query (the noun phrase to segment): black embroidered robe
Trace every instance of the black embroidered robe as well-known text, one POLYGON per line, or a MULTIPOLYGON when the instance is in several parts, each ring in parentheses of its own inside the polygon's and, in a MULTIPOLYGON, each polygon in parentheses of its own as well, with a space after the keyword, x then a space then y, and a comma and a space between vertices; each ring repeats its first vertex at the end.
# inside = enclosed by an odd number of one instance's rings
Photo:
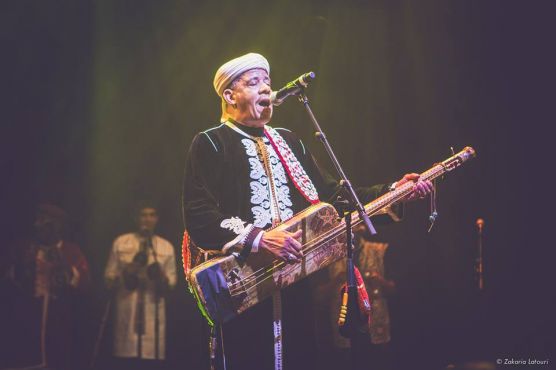
MULTIPOLYGON (((249 128, 236 123, 228 122, 196 135, 189 150, 184 181, 184 207, 187 230, 195 244, 204 249, 244 249, 247 235, 270 227, 276 208, 281 220, 285 220, 309 206, 310 202, 298 191, 261 128, 249 128), (255 137, 263 137, 272 172, 277 208, 272 205, 273 199, 263 161, 258 153, 255 137)), ((266 300, 223 325, 227 364, 229 369, 273 369, 273 336, 271 314, 271 300, 266 300)), ((316 343, 312 318, 314 314, 310 300, 310 283, 305 279, 285 289, 283 299, 284 367, 291 370, 312 368, 316 350, 316 343)), ((340 190, 338 182, 319 168, 313 157, 300 140, 289 129, 275 129, 286 142, 316 188, 320 200, 330 202, 340 190)), ((367 203, 388 190, 387 184, 356 189, 361 201, 367 203)), ((389 216, 379 216, 387 220, 389 216)))
MULTIPOLYGON (((254 137, 263 137, 270 159, 280 221, 284 221, 311 205, 293 184, 273 147, 265 136, 262 128, 253 128, 227 122, 219 126, 197 134, 192 143, 187 158, 184 186, 184 205, 187 230, 195 244, 204 249, 223 249, 223 247, 244 247, 239 240, 254 228, 263 230, 271 226, 274 215, 273 199, 263 161, 260 157, 254 137)), ((338 182, 319 168, 313 157, 300 140, 290 130, 277 128, 276 130, 289 146, 316 189, 321 201, 331 202, 340 189, 338 182)), ((355 189, 364 205, 388 190, 387 184, 355 189)))

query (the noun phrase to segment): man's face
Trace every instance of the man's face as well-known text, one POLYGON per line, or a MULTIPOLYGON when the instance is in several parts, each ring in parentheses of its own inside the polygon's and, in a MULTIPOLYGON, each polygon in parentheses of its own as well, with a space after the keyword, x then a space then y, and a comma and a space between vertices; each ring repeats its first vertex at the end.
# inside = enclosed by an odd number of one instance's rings
POLYGON ((228 104, 236 105, 232 110, 232 118, 239 122, 252 127, 262 127, 269 122, 272 116, 273 108, 270 100, 271 88, 271 81, 267 71, 260 69, 253 69, 242 74, 237 81, 233 84, 231 89, 225 89, 225 95, 229 97, 228 104))
POLYGON ((141 232, 149 233, 153 233, 158 221, 158 217, 156 209, 147 207, 140 210, 138 216, 138 225, 141 232))
POLYGON ((60 221, 49 215, 43 213, 39 213, 36 217, 34 224, 36 235, 39 242, 48 245, 52 245, 58 242, 61 238, 61 229, 62 227, 60 221))

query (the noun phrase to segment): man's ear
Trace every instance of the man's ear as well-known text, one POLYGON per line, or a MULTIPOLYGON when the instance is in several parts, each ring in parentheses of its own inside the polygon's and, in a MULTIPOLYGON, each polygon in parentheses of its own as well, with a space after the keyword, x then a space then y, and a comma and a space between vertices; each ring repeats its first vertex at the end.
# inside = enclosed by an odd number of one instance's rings
POLYGON ((230 105, 234 106, 236 103, 236 101, 234 97, 234 91, 230 89, 225 89, 222 96, 225 102, 229 105, 230 105))

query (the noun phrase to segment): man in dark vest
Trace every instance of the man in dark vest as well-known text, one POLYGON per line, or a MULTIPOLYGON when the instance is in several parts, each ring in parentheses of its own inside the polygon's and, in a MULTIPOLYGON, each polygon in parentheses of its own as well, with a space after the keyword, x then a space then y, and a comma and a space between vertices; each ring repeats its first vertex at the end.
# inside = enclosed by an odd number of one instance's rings
MULTIPOLYGON (((341 188, 337 181, 321 170, 303 143, 290 130, 268 126, 272 116, 270 66, 261 54, 249 53, 225 63, 217 71, 214 80, 214 87, 222 102, 221 124, 195 135, 189 151, 184 186, 184 204, 187 229, 194 243, 206 249, 216 249, 226 253, 243 250, 243 254, 266 253, 286 262, 297 262, 302 258, 301 245, 297 239, 302 231, 291 233, 285 231, 267 230, 273 225, 285 221, 312 204, 331 200, 341 188)), ((281 352, 275 345, 279 338, 273 338, 268 311, 269 300, 224 325, 224 345, 229 369, 272 369, 271 343, 275 341, 274 368, 281 368, 281 352)), ((302 303, 307 295, 305 281, 288 288, 284 301, 284 357, 287 369, 310 367, 314 343, 306 315, 310 315, 310 304, 302 303)), ((431 182, 420 182, 418 174, 409 174, 396 183, 356 189, 361 201, 365 203, 408 181, 415 181, 415 189, 410 198, 422 198, 432 190, 431 182)))

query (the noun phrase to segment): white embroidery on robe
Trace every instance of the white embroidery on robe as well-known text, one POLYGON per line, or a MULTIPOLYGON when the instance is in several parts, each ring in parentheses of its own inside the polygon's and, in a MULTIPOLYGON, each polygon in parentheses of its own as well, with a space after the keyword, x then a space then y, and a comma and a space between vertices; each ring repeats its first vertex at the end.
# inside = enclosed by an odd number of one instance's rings
POLYGON ((272 218, 270 210, 270 208, 265 208, 261 206, 254 206, 253 208, 252 206, 252 211, 254 218, 254 225, 257 227, 263 228, 267 225, 272 223, 272 218))
MULTIPOLYGON (((269 187, 269 183, 262 160, 259 158, 257 144, 251 140, 246 138, 241 140, 246 150, 250 167, 250 177, 253 181, 250 182, 252 211, 255 227, 264 228, 272 223, 272 218, 271 195, 269 187)), ((274 179, 275 193, 281 220, 285 221, 293 216, 292 203, 290 196, 290 190, 287 185, 288 181, 285 170, 276 153, 273 147, 269 144, 268 139, 264 138, 268 153, 274 179)))
POLYGON ((249 158, 250 168, 251 166, 251 171, 250 175, 252 179, 258 180, 262 177, 264 176, 264 179, 261 179, 261 184, 265 185, 266 185, 267 180, 265 174, 265 172, 263 166, 261 166, 259 160, 255 157, 251 157, 253 158, 249 158), (264 180, 264 184, 263 183, 264 180))
POLYGON ((245 221, 243 221, 238 217, 232 217, 229 219, 225 219, 221 222, 220 226, 223 228, 228 229, 239 235, 240 234, 245 231, 245 221))
POLYGON ((261 205, 265 208, 270 208, 270 202, 268 192, 268 187, 258 182, 253 181, 250 184, 252 194, 251 201, 252 204, 257 204, 261 205))

